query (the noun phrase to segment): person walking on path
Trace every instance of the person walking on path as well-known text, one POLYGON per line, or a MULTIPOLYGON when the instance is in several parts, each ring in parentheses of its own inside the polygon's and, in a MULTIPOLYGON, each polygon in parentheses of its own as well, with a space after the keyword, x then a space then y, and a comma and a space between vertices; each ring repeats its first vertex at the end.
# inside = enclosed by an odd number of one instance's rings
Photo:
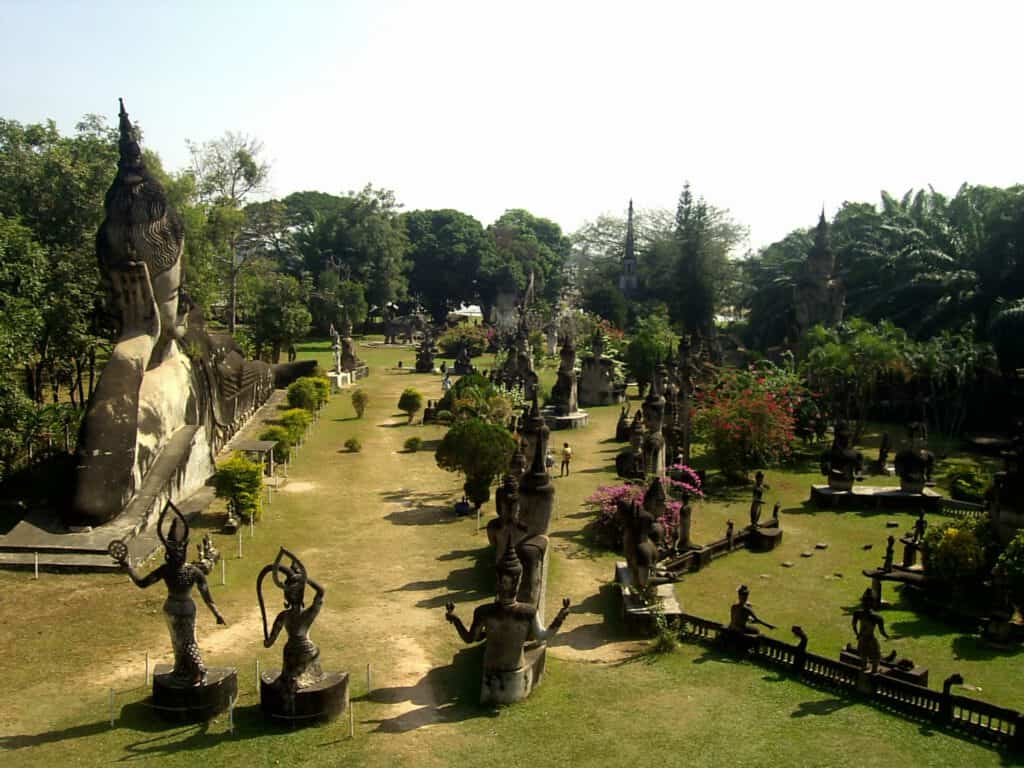
POLYGON ((561 459, 560 476, 567 476, 569 473, 570 463, 572 456, 572 449, 567 441, 563 446, 561 454, 561 459))
POLYGON ((545 456, 545 466, 546 470, 550 473, 553 469, 554 463, 554 456, 550 449, 548 449, 545 456))

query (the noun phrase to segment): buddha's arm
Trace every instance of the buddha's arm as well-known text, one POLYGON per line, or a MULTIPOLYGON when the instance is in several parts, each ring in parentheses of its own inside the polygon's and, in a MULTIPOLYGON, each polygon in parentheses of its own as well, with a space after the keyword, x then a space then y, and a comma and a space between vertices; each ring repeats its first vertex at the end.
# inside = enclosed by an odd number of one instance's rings
POLYGON ((558 632, 569 612, 570 598, 564 598, 561 609, 550 624, 546 629, 541 625, 538 616, 534 613, 533 622, 533 637, 538 640, 546 640, 553 636, 558 632))
POLYGON ((273 626, 269 634, 265 634, 264 647, 269 648, 274 645, 279 635, 282 628, 285 616, 285 612, 281 612, 275 619, 273 626))
POLYGON ((163 576, 166 565, 160 566, 143 577, 139 576, 137 571, 126 561, 122 563, 131 579, 135 585, 141 588, 147 588, 160 580, 163 576))

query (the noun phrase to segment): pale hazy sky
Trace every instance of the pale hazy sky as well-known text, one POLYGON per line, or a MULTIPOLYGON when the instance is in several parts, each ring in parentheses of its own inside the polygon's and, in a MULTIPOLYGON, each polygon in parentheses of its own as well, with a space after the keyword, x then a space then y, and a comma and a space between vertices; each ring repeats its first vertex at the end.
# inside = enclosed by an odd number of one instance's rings
POLYGON ((31 123, 53 117, 65 132, 86 112, 115 115, 118 95, 145 131, 146 142, 172 170, 186 164, 185 138, 204 141, 231 129, 255 135, 265 142, 276 196, 307 188, 337 193, 369 183, 393 189, 407 209, 454 207, 489 223, 506 208, 521 207, 558 221, 567 232, 603 212, 622 213, 630 196, 638 207, 673 207, 683 181, 751 228, 751 245, 766 245, 795 227, 812 225, 823 202, 831 214, 843 200, 877 201, 880 188, 896 193, 929 184, 951 195, 961 182, 1000 185, 1022 182, 1022 47, 1024 2, 1000 2, 613 2, 427 2, 275 3, 177 2, 0 2, 0 116, 31 123))

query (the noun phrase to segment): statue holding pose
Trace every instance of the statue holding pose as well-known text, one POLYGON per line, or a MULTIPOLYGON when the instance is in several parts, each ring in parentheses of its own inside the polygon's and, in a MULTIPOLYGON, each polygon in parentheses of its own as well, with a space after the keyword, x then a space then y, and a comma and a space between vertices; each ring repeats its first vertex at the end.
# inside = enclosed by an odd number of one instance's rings
POLYGON ((303 563, 293 554, 282 546, 273 564, 265 566, 261 571, 257 580, 257 592, 263 621, 264 647, 269 648, 274 645, 282 629, 286 631, 288 638, 284 647, 281 674, 274 683, 286 697, 293 697, 298 690, 319 682, 325 676, 319 664, 319 648, 309 639, 309 630, 322 608, 325 589, 309 577, 303 563), (272 576, 273 582, 284 594, 284 609, 279 613, 268 632, 266 613, 262 589, 263 580, 269 572, 272 576), (314 591, 313 604, 305 608, 304 600, 307 585, 314 591), (290 567, 282 564, 286 557, 291 561, 290 567))
POLYGON ((205 685, 207 670, 200 654, 195 634, 196 605, 192 597, 192 589, 194 585, 220 625, 227 624, 211 597, 203 567, 187 562, 189 539, 189 527, 184 517, 172 503, 168 502, 158 520, 157 533, 165 549, 165 563, 141 578, 128 561, 128 547, 121 541, 112 541, 108 548, 109 553, 126 571, 133 582, 140 588, 147 588, 162 579, 167 586, 168 594, 164 609, 174 653, 174 667, 170 677, 180 687, 205 685), (165 535, 164 527, 169 513, 174 515, 169 531, 165 535))
POLYGON ((877 673, 881 660, 881 654, 879 642, 875 635, 876 627, 887 640, 889 636, 885 630, 884 619, 874 610, 875 606, 874 596, 871 590, 866 589, 861 599, 862 607, 853 613, 852 622, 852 627, 857 639, 857 651, 865 667, 870 667, 871 673, 877 673))
POLYGON ((745 584, 738 588, 738 602, 731 607, 730 616, 729 630, 743 635, 756 636, 760 632, 751 624, 759 624, 772 630, 776 627, 758 618, 748 601, 750 590, 745 584))

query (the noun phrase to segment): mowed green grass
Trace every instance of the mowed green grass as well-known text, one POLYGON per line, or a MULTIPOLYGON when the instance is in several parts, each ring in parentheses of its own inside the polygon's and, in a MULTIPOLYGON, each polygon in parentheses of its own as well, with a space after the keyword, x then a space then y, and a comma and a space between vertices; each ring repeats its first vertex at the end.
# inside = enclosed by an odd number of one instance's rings
MULTIPOLYGON (((667 764, 722 765, 1004 765, 1000 753, 689 645, 669 655, 599 659, 621 636, 610 580, 616 555, 591 548, 581 500, 614 477, 611 467, 618 445, 610 441, 618 408, 595 408, 588 429, 552 435, 553 443, 568 439, 576 451, 573 474, 557 480, 549 606, 565 594, 574 601, 573 613, 550 652, 545 682, 526 703, 493 711, 476 704, 481 650, 464 646, 443 618, 445 600, 454 599, 463 618, 493 595, 493 574, 485 538, 471 519, 455 519, 449 506, 460 493, 461 479, 436 468, 431 448, 445 433, 442 427, 409 425, 395 407, 402 388, 415 385, 430 400, 440 396, 440 376, 411 373, 415 351, 359 348, 374 372, 362 385, 371 395, 365 418, 356 421, 346 395, 334 397, 292 464, 288 491, 278 494, 238 560, 235 540, 213 534, 228 562, 228 585, 212 578, 212 591, 230 626, 219 629, 201 605, 197 633, 208 664, 237 666, 241 691, 232 736, 224 715, 206 726, 165 726, 144 706, 147 691, 141 687, 145 654, 162 661, 169 657, 160 586, 138 591, 123 575, 44 575, 38 582, 24 572, 0 572, 0 675, 10 691, 0 712, 0 757, 3 765, 238 765, 507 766, 667 764), (327 589, 326 606, 312 633, 326 667, 352 673, 356 737, 350 740, 344 723, 289 732, 265 726, 253 691, 255 659, 265 667, 279 663, 281 648, 263 649, 254 585, 256 575, 282 544, 297 552, 327 589), (118 688, 118 726, 112 730, 106 721, 108 688, 118 688), (419 454, 402 453, 402 443, 413 434, 427 443, 419 454), (360 454, 345 453, 341 444, 354 435, 364 444, 360 454), (367 695, 366 664, 372 664, 373 690, 367 695)), ((723 620, 740 582, 751 585, 755 607, 788 640, 790 624, 802 624, 816 652, 832 655, 850 638, 848 610, 868 583, 858 572, 881 561, 889 517, 909 528, 912 514, 867 514, 809 510, 802 503, 817 476, 807 466, 768 473, 769 503, 783 501, 783 547, 765 555, 737 552, 677 585, 685 610, 723 620), (820 540, 830 545, 807 560, 798 556, 820 540)), ((960 632, 895 609, 885 614, 898 651, 931 668, 933 684, 957 670, 990 701, 1024 708, 1020 657, 990 654, 960 632)), ((745 524, 749 493, 742 489, 701 504, 693 523, 696 541, 719 537, 729 519, 745 524)), ((332 358, 326 341, 300 347, 300 357, 332 358)), ((195 532, 220 528, 216 507, 195 532)), ((269 611, 281 601, 271 594, 269 611)))

